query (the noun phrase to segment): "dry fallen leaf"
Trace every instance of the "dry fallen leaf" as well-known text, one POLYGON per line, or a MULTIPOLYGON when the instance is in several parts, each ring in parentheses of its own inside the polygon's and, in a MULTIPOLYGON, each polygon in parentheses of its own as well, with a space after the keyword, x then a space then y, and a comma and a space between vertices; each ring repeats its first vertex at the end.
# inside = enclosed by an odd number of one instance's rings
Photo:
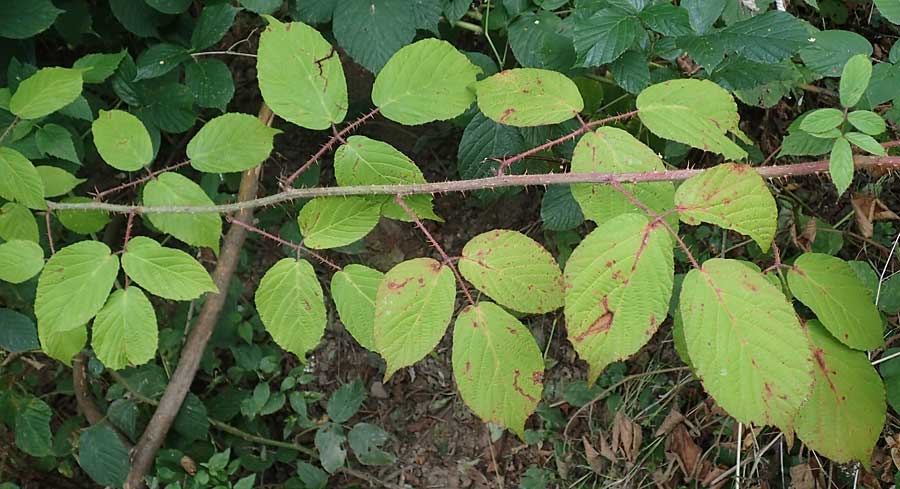
POLYGON ((900 217, 886 206, 881 200, 871 195, 865 194, 857 194, 851 200, 852 206, 855 212, 856 221, 861 234, 867 238, 872 237, 874 230, 873 222, 877 220, 900 220, 900 217))
POLYGON ((686 480, 692 480, 698 475, 696 470, 702 454, 702 450, 693 440, 684 425, 679 424, 672 431, 667 440, 667 451, 675 455, 685 475, 686 480))
POLYGON ((185 455, 180 460, 180 464, 183 469, 191 476, 195 476, 197 473, 197 468, 196 464, 193 459, 185 455))
POLYGON ((806 463, 796 465, 790 468, 791 485, 791 489, 815 489, 816 487, 815 479, 811 467, 806 463))
POLYGON ((593 472, 598 475, 604 475, 606 473, 603 460, 601 458, 600 454, 592 445, 586 436, 582 436, 582 440, 586 458, 593 472))
POLYGON ((635 462, 637 456, 642 442, 642 434, 641 427, 625 416, 621 412, 617 412, 614 419, 613 426, 613 439, 612 444, 614 448, 622 453, 625 459, 629 462, 635 462))
POLYGON ((790 234, 793 242, 797 247, 806 252, 811 251, 811 243, 815 241, 816 235, 816 219, 811 217, 810 217, 805 224, 804 228, 800 234, 797 233, 797 225, 796 220, 790 227, 790 234))
POLYGON ((685 418, 677 409, 673 407, 662 422, 654 435, 656 437, 664 436, 672 431, 675 427, 683 422, 685 418))

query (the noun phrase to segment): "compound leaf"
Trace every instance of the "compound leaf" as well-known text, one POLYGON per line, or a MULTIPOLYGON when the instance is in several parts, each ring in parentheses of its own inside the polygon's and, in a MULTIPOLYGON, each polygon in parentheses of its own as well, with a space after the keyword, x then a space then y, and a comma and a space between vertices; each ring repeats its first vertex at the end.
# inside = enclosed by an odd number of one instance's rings
POLYGON ((146 127, 136 116, 121 110, 112 110, 108 111, 100 110, 99 115, 92 125, 92 131, 95 145, 100 155, 106 163, 114 168, 124 171, 134 171, 140 169, 152 161, 154 155, 152 141, 146 127))
POLYGON ((33 241, 14 239, 0 244, 0 280, 16 284, 24 282, 35 276, 44 267, 44 252, 40 245, 33 241))
POLYGON ((22 119, 37 119, 43 117, 59 110, 73 102, 82 93, 82 70, 58 67, 48 67, 40 70, 20 83, 18 88, 11 98, 9 104, 9 111, 22 119))
POLYGON ((359 344, 368 350, 375 351, 374 333, 375 299, 378 288, 384 277, 383 272, 358 264, 350 264, 334 274, 331 281, 331 293, 341 320, 348 331, 359 344))
POLYGON ((374 336, 376 349, 387 363, 384 379, 388 379, 399 369, 413 364, 432 351, 440 340, 450 322, 455 305, 456 285, 453 273, 449 268, 430 258, 418 258, 400 263, 387 272, 377 291, 375 303, 374 336))
POLYGON ((139 285, 154 295, 172 300, 193 300, 208 292, 218 293, 217 288, 206 269, 193 257, 181 250, 161 246, 158 242, 150 238, 140 236, 129 239, 126 251, 122 257, 122 266, 126 274, 139 285))
POLYGON ((575 117, 585 106, 578 88, 573 81, 558 72, 533 68, 519 68, 502 71, 479 82, 475 86, 479 109, 492 120, 502 124, 520 127, 540 126, 559 123, 575 117))
POLYGON ((132 286, 125 289, 117 290, 110 295, 105 305, 98 313, 94 321, 91 345, 100 361, 107 367, 114 370, 119 370, 131 365, 141 365, 153 359, 157 351, 158 333, 157 319, 152 305, 140 288, 132 286))
POLYGON ((240 172, 257 166, 267 159, 272 150, 274 136, 282 131, 268 127, 258 118, 248 114, 230 113, 216 117, 205 124, 191 140, 186 151, 192 167, 202 172, 217 173, 240 172))
POLYGON ((517 231, 505 230, 494 230, 475 236, 464 246, 458 266, 462 276, 480 290, 502 305, 524 313, 544 313, 558 309, 563 303, 562 276, 558 265, 552 255, 537 242, 517 231))
POLYGON ((857 104, 862 96, 866 91, 872 75, 872 65, 868 56, 861 54, 857 54, 850 58, 844 66, 841 77, 839 87, 839 92, 841 105, 848 108, 852 107, 857 104))
POLYGON ((333 248, 350 244, 366 236, 377 224, 379 220, 381 205, 379 200, 364 196, 351 196, 345 197, 318 197, 305 204, 298 215, 298 224, 304 239, 304 245, 314 249, 324 249, 333 248))
POLYGON ((7 200, 15 200, 32 209, 46 209, 46 203, 44 199, 44 185, 39 173, 30 161, 17 151, 8 147, 0 147, 0 196, 7 200))
POLYGON ((301 362, 305 363, 305 354, 317 346, 322 335, 327 321, 322 289, 312 266, 308 261, 291 258, 284 258, 271 267, 262 278, 255 295, 255 301, 261 321, 276 343, 284 349, 296 355, 301 362))
POLYGON ((544 368, 542 353, 530 331, 517 319, 502 308, 491 302, 480 302, 476 305, 465 307, 456 319, 453 335, 452 363, 454 376, 460 395, 468 407, 484 421, 495 423, 510 429, 523 439, 525 435, 524 425, 527 419, 534 411, 542 396, 544 368))
POLYGON ((849 188, 852 182, 854 173, 854 163, 852 149, 848 140, 844 137, 838 137, 835 141, 830 153, 829 164, 829 170, 832 180, 840 196, 849 188))
MULTIPOLYGON (((222 232, 222 224, 220 216, 215 213, 149 213, 145 215, 156 228, 190 245, 197 246, 208 246, 218 253, 220 236, 222 232)), ((143 201, 146 206, 213 206, 214 203, 198 184, 178 173, 166 172, 146 184, 143 190, 143 201)))

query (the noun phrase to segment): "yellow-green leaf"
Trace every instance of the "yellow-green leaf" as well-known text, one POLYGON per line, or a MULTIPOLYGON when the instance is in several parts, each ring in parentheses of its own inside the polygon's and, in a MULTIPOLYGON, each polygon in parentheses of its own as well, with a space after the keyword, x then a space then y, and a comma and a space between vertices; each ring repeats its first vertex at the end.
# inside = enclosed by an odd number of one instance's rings
POLYGON ((66 194, 72 190, 78 185, 86 181, 86 179, 76 177, 67 171, 57 167, 51 166, 38 166, 36 169, 42 181, 44 188, 44 197, 55 197, 66 194))
POLYGON ((350 244, 364 237, 377 225, 380 215, 381 201, 365 196, 351 196, 345 197, 318 197, 305 204, 298 215, 298 224, 304 239, 304 245, 314 249, 324 249, 333 248, 350 244))
POLYGON ((376 294, 384 276, 383 272, 358 264, 350 264, 334 274, 331 281, 331 292, 340 318, 347 330, 360 345, 369 350, 375 351, 374 332, 375 302, 376 294))
POLYGON ((98 313, 94 321, 91 345, 98 358, 108 369, 119 370, 129 366, 141 365, 153 359, 157 351, 158 335, 157 319, 152 305, 140 288, 133 286, 119 290, 110 295, 105 305, 98 313))
POLYGON ((522 127, 546 125, 559 123, 575 117, 585 107, 580 93, 574 82, 560 73, 554 71, 532 68, 519 68, 500 72, 477 83, 475 87, 479 109, 489 118, 501 124, 522 127))
POLYGON ((58 67, 48 67, 38 71, 20 83, 18 88, 10 99, 9 110, 15 115, 23 119, 37 119, 50 114, 70 104, 82 93, 82 70, 58 67))
POLYGON ((9 147, 0 147, 0 196, 7 200, 19 202, 32 209, 46 209, 46 203, 44 199, 44 186, 40 175, 32 163, 19 152, 9 147))
POLYGON ((152 161, 153 157, 153 146, 149 133, 140 119, 130 113, 120 110, 113 110, 107 111, 101 110, 97 118, 92 125, 93 138, 99 154, 108 165, 121 171, 134 171, 140 169, 152 161))
POLYGON ((202 172, 217 173, 239 172, 257 166, 267 159, 272 150, 274 135, 279 134, 280 130, 270 128, 258 118, 248 114, 230 113, 216 117, 205 124, 191 140, 186 151, 192 167, 202 172))
POLYGON ((23 205, 13 202, 9 202, 0 207, 0 238, 6 241, 18 239, 27 240, 35 242, 39 241, 38 228, 37 223, 31 211, 23 205))
POLYGON ((301 362, 305 363, 305 354, 316 347, 323 333, 327 321, 322 289, 313 268, 307 261, 290 258, 284 258, 271 267, 262 278, 255 295, 255 301, 261 321, 276 343, 284 349, 296 355, 301 362))
POLYGON ((33 241, 25 240, 11 240, 0 244, 0 280, 16 284, 24 282, 30 279, 40 272, 44 265, 44 252, 40 245, 33 241))
MULTIPOLYGON (((145 215, 155 227, 190 245, 211 247, 218 255, 220 237, 222 232, 222 224, 220 216, 215 213, 149 213, 145 215)), ((214 206, 213 202, 200 186, 185 176, 172 172, 166 172, 146 184, 143 190, 144 204, 148 206, 214 206)))
POLYGON ((195 258, 180 250, 161 246, 158 242, 150 238, 140 236, 129 239, 126 252, 122 255, 122 266, 127 275, 138 284, 154 295, 172 300, 193 300, 208 292, 218 293, 218 289, 207 271, 195 258))

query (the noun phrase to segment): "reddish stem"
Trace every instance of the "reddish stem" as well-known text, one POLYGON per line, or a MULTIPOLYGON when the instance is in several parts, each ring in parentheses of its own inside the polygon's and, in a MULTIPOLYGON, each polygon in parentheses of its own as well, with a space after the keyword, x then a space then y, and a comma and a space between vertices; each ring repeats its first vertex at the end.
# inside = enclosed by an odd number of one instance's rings
POLYGON ((303 252, 313 257, 322 263, 330 267, 334 270, 339 271, 343 270, 340 266, 330 261, 323 256, 301 245, 283 239, 243 221, 227 216, 226 220, 231 223, 241 227, 282 245, 287 246, 299 252, 303 252))
POLYGON ((146 176, 138 179, 109 189, 101 192, 95 192, 93 196, 95 200, 101 200, 105 197, 111 194, 136 186, 148 181, 160 174, 186 166, 190 163, 190 159, 152 172, 151 172, 146 176))
POLYGON ((53 211, 49 210, 43 214, 45 214, 45 222, 48 241, 49 246, 51 253, 51 255, 55 254, 55 249, 54 244, 51 227, 51 215, 53 211))
POLYGON ((401 194, 395 195, 395 201, 406 213, 425 236, 432 246, 441 256, 445 263, 451 270, 454 274, 461 288, 469 303, 474 307, 476 304, 472 296, 461 275, 450 257, 438 243, 431 233, 427 229, 416 215, 403 200, 401 194))

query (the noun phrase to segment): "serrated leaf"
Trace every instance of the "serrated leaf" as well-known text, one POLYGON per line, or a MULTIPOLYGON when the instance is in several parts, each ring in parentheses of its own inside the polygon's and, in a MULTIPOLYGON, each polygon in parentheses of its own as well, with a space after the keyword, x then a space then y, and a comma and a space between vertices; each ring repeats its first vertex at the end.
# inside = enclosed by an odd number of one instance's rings
POLYGON ((796 433, 805 445, 835 462, 844 464, 856 459, 868 467, 874 447, 884 427, 886 407, 884 384, 864 352, 851 350, 836 340, 816 321, 808 321, 807 326, 812 344, 815 361, 814 377, 815 383, 809 399, 801 409, 796 422, 796 433))
POLYGON ((358 378, 355 381, 343 384, 336 390, 329 400, 326 406, 326 411, 330 419, 336 423, 343 423, 347 421, 358 412, 366 398, 366 390, 364 384, 358 378))
POLYGON ((35 324, 30 318, 16 311, 8 309, 0 308, 0 322, 3 326, 0 330, 0 347, 10 353, 19 353, 40 348, 35 324))
POLYGON ((44 188, 44 197, 55 197, 66 194, 71 191, 78 185, 86 181, 86 179, 78 178, 67 171, 57 167, 51 166, 38 166, 36 169, 42 181, 44 188))
POLYGON ((397 456, 380 449, 390 438, 389 434, 379 426, 367 423, 358 423, 351 430, 348 435, 348 440, 350 445, 360 462, 365 465, 375 466, 382 465, 389 465, 397 461, 397 456))
MULTIPOLYGON (((652 30, 665 36, 670 36, 674 37, 688 35, 694 32, 691 25, 689 11, 682 6, 679 7, 669 3, 660 3, 662 4, 651 5, 641 11, 639 15, 640 19, 652 30)), ((707 12, 714 10, 710 8, 707 12)))
POLYGON ((304 205, 299 214, 297 222, 304 239, 304 246, 315 249, 325 249, 338 247, 350 244, 366 236, 378 223, 381 211, 381 204, 379 200, 364 196, 339 197, 317 197, 304 205))
MULTIPOLYGON (((499 164, 496 159, 518 154, 531 148, 524 138, 520 130, 514 127, 497 123, 478 112, 465 127, 462 137, 459 143, 457 157, 457 167, 459 175, 464 179, 471 179, 495 176, 499 164)), ((513 193, 514 189, 494 189, 477 191, 472 194, 480 201, 489 202, 513 193)), ((518 161, 510 167, 507 173, 522 173, 524 166, 518 161)))
POLYGON ((882 156, 887 154, 885 149, 877 140, 866 134, 851 131, 844 134, 844 137, 851 143, 869 153, 882 156))
POLYGON ((530 331, 517 319, 497 305, 489 302, 480 302, 474 306, 466 306, 459 315, 454 325, 452 359, 453 371, 459 393, 466 405, 485 422, 491 422, 509 428, 523 440, 525 435, 524 423, 534 411, 542 396, 544 365, 542 354, 530 331))
POLYGON ((729 93, 709 80, 679 79, 653 85, 644 90, 638 95, 636 103, 641 121, 656 135, 708 151, 719 153, 729 158, 741 159, 747 156, 746 152, 726 137, 726 132, 737 132, 739 119, 736 104, 729 93))
POLYGON ((458 266, 462 276, 480 290, 502 305, 524 313, 543 313, 555 310, 563 305, 562 276, 558 265, 552 255, 538 243, 530 238, 516 231, 504 230, 494 230, 475 236, 464 246, 458 266))
MULTIPOLYGON (((160 230, 190 245, 210 247, 218 255, 220 237, 222 232, 222 224, 220 216, 215 213, 165 214, 149 213, 145 216, 160 230)), ((146 206, 213 206, 214 202, 208 196, 201 187, 183 175, 167 171, 146 184, 143 190, 143 201, 146 206)))
POLYGON ((46 209, 46 203, 44 199, 44 186, 39 174, 31 162, 24 156, 14 149, 7 147, 0 147, 0 196, 7 200, 17 201, 32 209, 46 209))
POLYGON ((528 127, 560 123, 576 116, 585 106, 578 88, 572 80, 557 72, 532 68, 520 68, 502 71, 479 82, 475 86, 479 110, 497 123, 519 127, 528 127))
POLYGON ((560 33, 565 27, 561 19, 555 13, 544 10, 533 12, 524 12, 508 28, 510 46, 516 58, 523 67, 547 69, 564 72, 572 68, 575 62, 575 52, 572 40, 560 33))
POLYGON ((416 125, 439 120, 447 120, 462 114, 472 103, 475 97, 469 86, 476 82, 476 75, 482 71, 470 62, 468 58, 446 41, 435 39, 424 39, 402 48, 390 58, 376 78, 372 91, 372 100, 386 118, 405 125, 416 125))
POLYGON ((851 125, 863 133, 873 136, 883 133, 886 129, 886 125, 884 119, 876 113, 865 110, 858 110, 848 113, 847 118, 851 125))
POLYGON ((63 11, 55 7, 51 0, 8 0, 0 4, 0 18, 9 20, 0 24, 0 38, 26 39, 36 35, 49 28, 63 11))
POLYGON ((78 441, 78 461, 80 466, 90 476, 93 481, 102 486, 120 486, 125 482, 130 466, 129 453, 113 429, 104 424, 99 424, 82 431, 78 441))
MULTIPOLYGON (((64 227, 79 234, 88 234, 97 232, 101 230, 109 223, 111 219, 106 211, 92 210, 60 210, 54 213, 64 227)), ((87 197, 76 196, 62 199, 61 203, 88 203, 93 201, 87 197)))
POLYGON ((306 363, 305 354, 317 346, 322 336, 327 321, 322 289, 313 268, 307 261, 290 258, 284 258, 271 267, 262 278, 255 295, 255 301, 261 321, 276 343, 284 349, 296 355, 301 362, 306 363))
POLYGON ((812 42, 798 52, 806 67, 819 75, 835 77, 840 75, 845 64, 851 57, 857 54, 864 54, 870 57, 873 51, 872 46, 866 38, 857 33, 841 30, 825 30, 811 36, 812 42))
POLYGON ((844 120, 844 115, 841 110, 834 108, 824 108, 815 110, 806 115, 801 121, 799 125, 799 129, 811 134, 820 133, 836 128, 842 124, 844 120))
POLYGON ((193 300, 208 292, 218 293, 218 289, 207 271, 195 258, 180 250, 161 246, 158 242, 150 238, 140 236, 129 239, 126 252, 122 255, 122 266, 126 274, 139 285, 154 295, 172 300, 193 300))
POLYGON ((64 330, 60 330, 39 322, 38 325, 38 334, 41 346, 41 350, 48 356, 57 360, 68 366, 71 366, 72 360, 85 346, 87 339, 87 330, 86 325, 80 325, 70 329, 64 330))
POLYGON ((73 141, 71 133, 65 128, 56 124, 47 124, 37 130, 35 134, 35 139, 38 149, 42 152, 48 155, 53 156, 78 164, 80 163, 73 141))
MULTIPOLYGON (((336 182, 341 186, 362 185, 389 185, 426 183, 424 176, 416 164, 405 155, 387 143, 362 136, 351 136, 335 153, 334 162, 336 182)), ((429 194, 419 194, 403 197, 404 203, 420 218, 444 221, 433 212, 433 196, 429 194)), ((408 222, 413 221, 404 210, 389 197, 370 197, 372 201, 383 202, 381 212, 385 217, 408 222)))
POLYGON ((93 84, 101 83, 113 75, 127 52, 125 49, 117 53, 91 53, 80 58, 74 62, 73 68, 88 70, 83 72, 83 82, 93 84))
POLYGON ((30 279, 40 272, 44 265, 44 252, 40 245, 33 241, 13 239, 0 244, 0 280, 16 284, 24 282, 30 279))
POLYGON ((375 351, 374 332, 375 301, 377 290, 384 276, 383 272, 358 264, 350 264, 334 274, 331 281, 331 294, 336 306, 340 319, 348 331, 359 344, 368 350, 375 351))
POLYGON ((140 169, 152 161, 154 155, 152 142, 147 129, 140 119, 129 113, 121 110, 113 110, 107 111, 101 110, 92 125, 93 138, 99 154, 108 165, 123 171, 134 171, 140 169))
POLYGON ((883 344, 882 334, 883 330, 881 319, 873 300, 865 286, 860 282, 852 268, 843 260, 829 255, 818 253, 804 253, 794 263, 793 267, 788 270, 787 279, 793 295, 815 312, 818 318, 833 336, 850 347, 861 350, 871 350, 883 344))
POLYGON ((222 4, 208 5, 203 7, 191 36, 191 48, 196 51, 206 48, 220 41, 226 32, 232 27, 236 13, 241 10, 227 3, 222 4))
POLYGON ((775 63, 791 57, 801 48, 810 45, 808 29, 804 22, 788 13, 776 10, 766 12, 729 25, 720 31, 718 35, 727 45, 728 50, 736 53, 750 60, 762 63, 775 63))
POLYGON ((839 86, 839 93, 841 105, 848 108, 856 105, 868 87, 872 72, 872 64, 867 55, 857 54, 849 59, 843 68, 839 86))
POLYGON ((140 365, 146 363, 154 358, 157 350, 158 334, 157 319, 152 305, 143 292, 138 287, 132 286, 126 289, 117 290, 111 294, 103 308, 98 312, 93 324, 93 332, 91 345, 99 360, 107 367, 114 370, 120 370, 130 365, 140 365))
POLYGON ((387 272, 376 294, 374 333, 376 349, 386 362, 385 381, 401 368, 412 365, 433 350, 443 335, 450 322, 455 305, 456 285, 454 274, 449 268, 430 258, 417 258, 400 263, 387 272))
POLYGON ((348 105, 346 80, 338 53, 315 29, 301 22, 284 24, 268 16, 269 25, 260 38, 257 62, 259 87, 263 97, 274 113, 286 120, 305 128, 319 130, 328 128, 344 119, 348 105))
POLYGON ((207 107, 216 108, 224 112, 228 104, 233 97, 235 91, 234 82, 230 69, 223 61, 216 59, 199 59, 185 65, 185 82, 199 107, 207 107))
POLYGON ((82 77, 81 70, 57 67, 48 67, 40 70, 20 83, 18 88, 10 99, 9 110, 15 115, 23 119, 37 119, 50 114, 70 104, 82 93, 82 77))
MULTIPOLYGON (((571 171, 581 173, 620 173, 658 171, 665 171, 664 162, 655 152, 624 130, 611 127, 602 127, 591 133, 585 134, 579 141, 572 156, 571 171)), ((620 192, 611 186, 595 184, 572 184, 572 193, 587 218, 599 224, 603 223, 623 213, 642 211, 620 192)), ((661 214, 674 208, 675 187, 671 182, 656 182, 658 183, 622 184, 625 189, 655 212, 661 214)), ((667 218, 671 225, 677 226, 678 216, 673 214, 667 218)))
POLYGON ((240 172, 257 166, 267 159, 272 150, 274 136, 282 131, 268 127, 258 118, 248 114, 230 113, 216 117, 205 124, 190 141, 186 151, 192 167, 200 171, 212 173, 240 172))
POLYGON ((210 422, 206 406, 198 396, 192 393, 188 393, 183 402, 172 425, 173 429, 188 440, 203 440, 207 435, 209 430, 210 422))
POLYGON ((648 342, 666 316, 673 288, 674 266, 673 241, 666 229, 659 223, 652 224, 643 214, 625 213, 603 222, 582 241, 567 261, 564 280, 566 285, 565 304, 566 326, 569 340, 581 358, 589 363, 588 383, 592 384, 607 365, 615 361, 622 360, 635 353, 648 342))
POLYGON ((617 8, 608 8, 599 11, 590 17, 576 21, 573 30, 574 44, 577 56, 577 61, 580 66, 588 67, 599 66, 613 61, 617 58, 635 43, 643 31, 640 20, 623 9, 617 8))
POLYGON ((736 260, 712 259, 705 262, 701 269, 691 270, 685 278, 680 296, 680 308, 683 320, 685 342, 690 359, 706 390, 721 407, 740 422, 776 426, 785 431, 791 430, 797 412, 809 395, 813 380, 810 373, 813 365, 805 331, 801 326, 793 309, 782 293, 758 272, 736 260))
POLYGON ((851 146, 846 138, 842 137, 838 137, 835 141, 830 154, 829 163, 829 170, 832 180, 836 187, 839 195, 842 195, 849 187, 852 182, 854 173, 854 164, 851 146))
POLYGON ((23 402, 17 404, 15 411, 15 444, 19 449, 28 454, 37 457, 43 457, 51 454, 52 438, 50 423, 53 413, 50 407, 43 401, 34 397, 30 397, 23 402))
POLYGON ((332 30, 337 41, 357 63, 374 73, 379 72, 392 55, 414 39, 416 30, 416 12, 408 0, 370 0, 366 2, 338 2, 333 11, 332 30))
POLYGON ((23 205, 11 202, 9 202, 0 207, 0 238, 6 241, 18 239, 27 240, 35 242, 39 240, 37 223, 32 213, 23 205))
POLYGON ((544 193, 541 203, 541 218, 544 230, 561 231, 572 229, 584 222, 584 215, 580 206, 573 196, 570 186, 566 185, 550 185, 544 193))
POLYGON ((727 163, 707 170, 685 181, 675 192, 675 203, 682 221, 691 225, 696 225, 702 222, 710 223, 752 237, 765 253, 769 248, 777 230, 777 206, 762 177, 749 166, 727 163))
POLYGON ((119 268, 118 256, 112 255, 107 245, 97 241, 81 241, 61 249, 48 260, 38 282, 35 303, 35 313, 40 327, 45 327, 52 331, 63 331, 84 325, 102 308, 115 281, 119 268))

